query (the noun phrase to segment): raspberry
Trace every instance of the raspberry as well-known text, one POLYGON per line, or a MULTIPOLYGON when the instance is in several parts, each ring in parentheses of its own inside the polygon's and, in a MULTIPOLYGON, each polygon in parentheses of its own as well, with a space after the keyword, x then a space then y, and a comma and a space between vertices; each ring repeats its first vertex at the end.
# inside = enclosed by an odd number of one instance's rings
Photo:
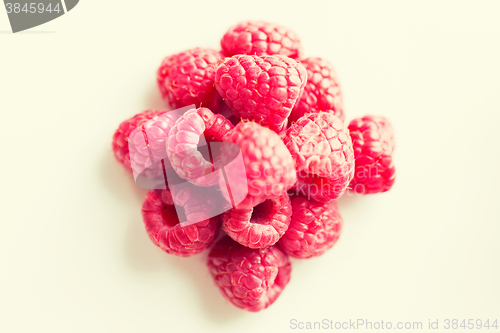
POLYGON ((147 188, 155 188, 159 185, 164 186, 165 182, 164 175, 164 171, 170 170, 171 166, 167 156, 167 146, 168 133, 175 123, 178 116, 173 112, 165 112, 145 122, 132 131, 128 138, 130 159, 131 165, 137 184, 147 188))
POLYGON ((301 97, 297 102, 292 111, 289 118, 289 123, 294 122, 307 113, 317 113, 321 111, 330 111, 344 122, 343 100, 338 78, 335 71, 330 63, 326 60, 315 57, 311 57, 301 61, 301 64, 307 69, 307 82, 304 88, 304 92, 301 97))
POLYGON ((351 139, 348 134, 348 130, 340 119, 329 112, 307 114, 302 117, 288 129, 284 142, 295 161, 297 169, 297 180, 296 189, 299 194, 307 195, 314 200, 324 202, 338 198, 343 194, 352 178, 354 171, 354 156, 351 139))
POLYGON ((163 110, 147 110, 143 112, 138 114, 137 114, 121 123, 118 128, 115 132, 113 136, 112 148, 114 155, 116 159, 127 171, 132 172, 128 140, 130 135, 136 128, 141 126, 146 122, 163 113, 168 112, 163 110))
POLYGON ((293 212, 289 228, 280 240, 278 244, 283 251, 293 257, 298 258, 310 258, 315 256, 319 256, 332 247, 337 241, 340 235, 343 222, 338 210, 337 205, 335 201, 330 201, 326 203, 322 203, 309 200, 303 197, 297 197, 292 200, 291 204, 293 212))
POLYGON ((359 194, 369 194, 385 192, 391 188, 395 181, 395 168, 392 156, 395 145, 393 130, 391 123, 386 117, 366 116, 352 120, 349 125, 350 135, 352 139, 353 143, 355 159, 355 175, 349 187, 359 194))
POLYGON ((142 209, 143 220, 148 234, 153 243, 167 253, 185 257, 200 253, 211 246, 219 231, 219 217, 215 217, 196 223, 181 227, 175 206, 167 204, 157 196, 154 190, 147 193, 142 209))
POLYGON ((272 200, 267 200, 253 208, 247 209, 233 209, 227 212, 222 215, 222 225, 223 229, 229 236, 242 245, 251 248, 264 248, 274 245, 283 235, 288 228, 290 221, 292 210, 288 195, 286 193, 276 199, 272 200))
POLYGON ((274 303, 290 280, 291 266, 287 255, 276 246, 263 249, 249 249, 235 242, 230 237, 225 237, 218 242, 209 253, 208 266, 211 274, 221 291, 222 295, 234 305, 242 309, 252 312, 256 312, 264 309, 274 303))
MULTIPOLYGON (((238 209, 252 208, 267 199, 278 198, 294 185, 296 181, 296 171, 291 154, 276 133, 253 122, 241 122, 224 137, 223 141, 236 144, 224 146, 221 153, 221 165, 227 165, 240 151, 245 168, 226 168, 227 178, 231 180, 231 196, 243 199, 236 205, 238 209)), ((222 191, 227 187, 225 183, 220 183, 222 191)), ((223 192, 227 199, 228 192, 223 192)))
POLYGON ((294 58, 298 58, 300 54, 301 48, 300 40, 294 32, 284 27, 275 24, 259 21, 252 22, 246 20, 231 28, 226 32, 221 41, 221 45, 224 55, 231 56, 238 54, 259 55, 268 55, 279 54, 294 58))
POLYGON ((180 117, 170 131, 167 148, 167 153, 173 168, 179 176, 196 184, 202 186, 214 185, 218 180, 215 173, 211 173, 214 169, 212 162, 206 160, 202 154, 198 149, 198 144, 200 139, 200 135, 205 134, 206 141, 220 141, 225 134, 233 128, 233 125, 221 115, 214 115, 208 108, 190 109, 180 117))
POLYGON ((291 111, 302 92, 307 79, 307 73, 304 67, 291 58, 279 55, 269 55, 260 57, 253 55, 236 55, 230 58, 226 58, 216 69, 215 82, 215 87, 226 103, 230 106, 237 117, 256 121, 261 125, 278 132, 285 128, 291 111))
POLYGON ((163 61, 157 72, 157 82, 161 93, 163 97, 169 104, 174 109, 194 104, 198 107, 202 105, 211 107, 215 101, 216 95, 214 84, 215 65, 220 61, 221 57, 220 53, 212 49, 204 48, 195 48, 166 57, 163 61))

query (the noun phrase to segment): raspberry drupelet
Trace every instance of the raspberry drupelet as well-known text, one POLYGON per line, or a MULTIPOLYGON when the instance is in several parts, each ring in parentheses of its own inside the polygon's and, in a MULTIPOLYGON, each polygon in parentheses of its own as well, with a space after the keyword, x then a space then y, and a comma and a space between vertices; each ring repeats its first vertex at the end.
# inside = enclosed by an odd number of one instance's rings
MULTIPOLYGON (((158 196, 158 191, 151 191, 147 193, 142 209, 142 214, 147 233, 153 243, 167 253, 183 257, 190 256, 201 252, 210 247, 213 243, 220 230, 220 221, 219 216, 208 218, 199 222, 184 226, 181 225, 175 206, 167 203, 177 203, 175 199, 170 202, 171 194, 162 194, 158 196), (166 203, 162 198, 168 198, 166 203)), ((186 204, 184 204, 185 211, 188 211, 186 204)), ((168 189, 162 191, 169 191, 168 189)))

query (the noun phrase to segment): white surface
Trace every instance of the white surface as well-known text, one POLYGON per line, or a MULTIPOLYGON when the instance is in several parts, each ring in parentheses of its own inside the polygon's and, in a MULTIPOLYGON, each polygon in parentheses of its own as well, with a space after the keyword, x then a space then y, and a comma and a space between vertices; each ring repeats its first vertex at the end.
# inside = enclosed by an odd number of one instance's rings
MULTIPOLYGON (((0 33, 0 145, 1 149, 0 272, 0 332, 288 332, 292 318, 302 321, 365 319, 372 321, 422 321, 452 319, 500 319, 500 245, 499 175, 500 79, 500 1, 467 2, 331 1, 308 1, 293 7, 284 3, 251 0, 244 6, 232 1, 183 2, 161 1, 136 2, 83 0, 67 15, 21 34, 0 33), (142 225, 140 209, 145 191, 138 189, 113 158, 110 147, 112 133, 122 120, 144 109, 163 106, 155 85, 155 70, 164 56, 195 46, 218 47, 218 41, 227 28, 243 18, 271 20, 293 28, 302 38, 306 53, 331 59, 338 72, 345 93, 347 119, 368 114, 388 115, 397 131, 397 182, 387 194, 362 197, 344 197, 339 202, 346 226, 338 244, 323 257, 307 261, 294 260, 292 280, 274 306, 256 315, 241 311, 224 300, 208 275, 203 256, 185 259, 164 255, 149 241, 142 225)), ((0 30, 10 30, 5 12, 0 9, 0 30)))

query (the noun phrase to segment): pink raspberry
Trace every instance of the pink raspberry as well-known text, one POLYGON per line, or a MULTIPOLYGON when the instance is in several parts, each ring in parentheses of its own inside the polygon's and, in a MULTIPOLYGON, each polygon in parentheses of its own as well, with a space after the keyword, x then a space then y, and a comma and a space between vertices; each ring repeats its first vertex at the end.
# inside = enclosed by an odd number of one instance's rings
POLYGON ((114 155, 116 159, 127 171, 132 172, 131 164, 130 159, 129 144, 128 142, 130 134, 138 127, 142 126, 146 122, 163 113, 168 112, 164 110, 147 110, 143 112, 138 114, 137 114, 121 123, 118 128, 115 132, 113 136, 112 148, 114 155))
POLYGON ((249 249, 235 242, 230 237, 225 237, 218 242, 209 253, 208 266, 211 274, 224 297, 237 307, 252 312, 256 312, 264 309, 274 303, 290 280, 291 266, 288 257, 276 246, 263 249, 249 249))
POLYGON ((301 51, 301 47, 300 40, 294 32, 284 27, 275 24, 259 21, 245 21, 231 28, 226 32, 221 41, 221 46, 223 51, 226 56, 232 56, 238 54, 259 55, 257 56, 266 55, 281 54, 293 58, 298 58, 301 51))
POLYGON ((220 114, 214 115, 208 108, 190 109, 180 117, 170 131, 167 148, 167 154, 173 168, 180 177, 190 181, 200 186, 207 186, 216 184, 218 180, 214 171, 213 161, 206 160, 198 148, 198 144, 200 139, 200 135, 205 134, 206 141, 221 141, 224 135, 233 129, 233 125, 220 114))
POLYGON ((169 171, 171 166, 167 156, 167 147, 168 133, 175 123, 178 117, 175 112, 165 112, 145 122, 132 131, 128 138, 129 150, 131 166, 135 176, 137 184, 144 184, 148 183, 150 187, 145 188, 154 188, 159 185, 164 186, 165 182, 164 173, 169 171), (143 178, 146 182, 142 182, 143 178))
POLYGON ((315 256, 319 256, 332 247, 337 241, 340 235, 343 221, 339 213, 336 202, 332 200, 326 203, 322 203, 309 200, 303 197, 295 197, 291 203, 293 212, 289 228, 280 240, 278 244, 283 251, 293 257, 298 258, 310 258, 315 256))
POLYGON ((296 191, 300 194, 306 195, 314 200, 324 202, 338 198, 343 194, 352 178, 354 171, 354 156, 351 139, 345 126, 341 120, 330 112, 320 112, 306 115, 302 117, 288 129, 284 142, 295 161, 298 173, 297 178, 296 191))
POLYGON ((350 134, 353 143, 355 159, 355 174, 353 179, 350 184, 350 188, 359 194, 370 194, 384 192, 388 191, 393 185, 395 181, 395 168, 392 156, 395 145, 393 130, 391 123, 386 117, 366 116, 352 120, 349 125, 350 134))
MULTIPOLYGON (((232 196, 241 197, 241 193, 248 189, 248 194, 244 194, 244 200, 237 204, 237 209, 250 209, 267 199, 278 198, 294 185, 296 181, 296 171, 292 157, 284 144, 276 133, 253 122, 241 122, 224 137, 223 141, 236 144, 224 146, 221 155, 221 165, 228 165, 240 151, 245 168, 227 168, 226 172, 231 186, 232 196)), ((221 189, 226 188, 226 183, 220 180, 221 189)), ((223 192, 227 199, 227 192, 223 192)))
POLYGON ((223 229, 229 236, 242 245, 251 248, 265 248, 273 245, 281 238, 288 228, 290 221, 292 209, 288 195, 286 193, 275 199, 271 200, 267 200, 253 208, 245 209, 233 209, 222 214, 222 225, 223 229))
POLYGON ((295 105, 289 118, 289 123, 294 122, 307 113, 317 113, 321 111, 330 112, 344 121, 343 100, 338 78, 332 65, 326 60, 315 57, 311 57, 301 61, 301 64, 307 69, 307 82, 305 86, 304 91, 300 98, 295 105))
POLYGON ((304 67, 291 58, 279 55, 269 55, 260 57, 253 55, 236 55, 230 58, 226 58, 216 69, 215 82, 216 89, 224 100, 232 109, 236 117, 253 120, 261 125, 269 128, 276 132, 283 130, 286 126, 288 117, 296 102, 302 93, 307 79, 307 73, 304 67))
POLYGON ((174 109, 194 104, 198 107, 202 105, 212 107, 216 97, 216 91, 214 87, 214 76, 215 72, 214 67, 221 59, 220 53, 212 49, 204 48, 195 48, 166 57, 163 61, 157 72, 157 82, 161 93, 164 99, 168 101, 169 105, 174 109))
POLYGON ((142 209, 143 220, 148 234, 153 243, 167 253, 183 257, 194 255, 203 251, 211 246, 220 229, 219 217, 210 218, 203 221, 185 226, 181 225, 174 205, 168 205, 158 197, 154 190, 147 193, 142 209))

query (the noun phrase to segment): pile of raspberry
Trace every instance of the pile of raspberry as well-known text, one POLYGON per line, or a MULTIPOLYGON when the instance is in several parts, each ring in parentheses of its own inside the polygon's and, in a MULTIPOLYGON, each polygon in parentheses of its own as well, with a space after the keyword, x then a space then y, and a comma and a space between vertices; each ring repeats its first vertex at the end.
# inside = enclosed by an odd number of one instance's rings
MULTIPOLYGON (((304 259, 320 256, 336 244, 341 233, 343 221, 335 201, 345 193, 364 195, 389 191, 395 181, 395 168, 393 162, 394 141, 393 130, 387 118, 369 115, 346 122, 342 94, 337 76, 330 62, 318 57, 304 57, 300 40, 290 29, 272 23, 245 21, 229 29, 222 37, 220 50, 198 47, 165 57, 157 72, 157 82, 160 92, 171 110, 191 105, 196 106, 179 117, 167 110, 147 110, 122 122, 113 137, 112 149, 116 158, 128 172, 140 166, 151 177, 162 174, 162 168, 173 170, 179 178, 200 186, 209 186, 220 181, 214 177, 207 177, 215 167, 195 148, 202 135, 207 141, 236 144, 241 151, 244 167, 233 171, 246 181, 237 187, 244 197, 217 216, 207 214, 207 207, 216 205, 214 200, 182 186, 171 190, 168 186, 148 192, 142 208, 144 226, 153 243, 168 254, 187 257, 209 250, 207 262, 209 271, 224 297, 237 307, 254 312, 265 309, 276 300, 291 278, 291 258, 304 259), (162 160, 162 164, 151 162, 152 156, 162 160), (150 133, 147 141, 142 134, 146 129, 150 133), (185 225, 184 220, 197 222, 185 225), (178 216, 181 209, 185 216, 178 216)), ((222 153, 222 164, 230 162, 231 152, 222 153)))

